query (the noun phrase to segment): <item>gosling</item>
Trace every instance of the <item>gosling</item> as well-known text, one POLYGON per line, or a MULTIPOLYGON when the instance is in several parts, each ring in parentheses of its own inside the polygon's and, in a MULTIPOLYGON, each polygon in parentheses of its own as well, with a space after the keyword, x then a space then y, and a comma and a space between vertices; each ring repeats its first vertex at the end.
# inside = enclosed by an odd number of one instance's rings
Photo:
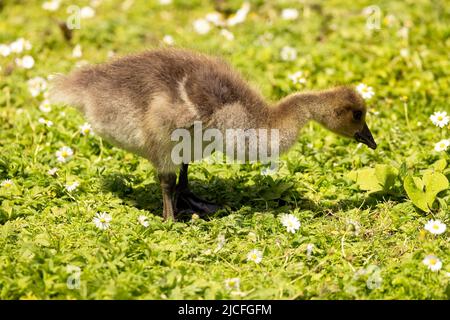
POLYGON ((134 55, 130 55, 99 65, 83 67, 66 76, 60 75, 53 80, 50 95, 53 102, 75 106, 84 114, 96 133, 113 144, 148 159, 157 171, 162 191, 164 220, 175 219, 175 214, 186 211, 207 214, 214 212, 221 207, 198 197, 188 189, 188 160, 178 165, 172 160, 171 155, 174 145, 171 136, 175 129, 184 128, 190 130, 198 120, 207 128, 215 128, 224 133, 227 129, 249 129, 256 128, 279 129, 279 152, 287 151, 296 141, 300 130, 308 121, 313 120, 341 136, 353 138, 373 149, 377 146, 365 121, 367 108, 361 96, 353 88, 342 86, 322 91, 293 93, 276 103, 269 103, 226 63, 220 59, 181 49, 157 49, 134 55), (179 169, 178 184, 176 174, 179 169))

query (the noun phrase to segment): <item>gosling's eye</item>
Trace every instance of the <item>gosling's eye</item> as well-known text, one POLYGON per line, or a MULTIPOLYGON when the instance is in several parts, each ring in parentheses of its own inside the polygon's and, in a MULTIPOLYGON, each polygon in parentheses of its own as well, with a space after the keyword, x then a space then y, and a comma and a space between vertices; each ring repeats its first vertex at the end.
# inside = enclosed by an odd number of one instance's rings
POLYGON ((353 111, 353 119, 357 121, 360 121, 362 119, 362 115, 363 115, 362 111, 358 111, 360 110, 356 111, 353 111))

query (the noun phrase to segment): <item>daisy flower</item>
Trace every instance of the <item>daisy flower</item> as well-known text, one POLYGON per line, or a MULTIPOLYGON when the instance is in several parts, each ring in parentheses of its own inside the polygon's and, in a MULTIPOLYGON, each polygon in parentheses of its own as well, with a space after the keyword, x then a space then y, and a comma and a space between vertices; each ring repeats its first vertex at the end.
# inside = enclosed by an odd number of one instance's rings
POLYGON ((77 58, 83 57, 82 56, 82 49, 81 45, 78 44, 73 48, 72 53, 72 57, 77 58))
POLYGON ((240 291, 240 279, 238 278, 227 278, 229 279, 225 279, 225 288, 230 291, 240 291))
POLYGON ((195 30, 198 34, 202 35, 206 34, 211 30, 211 26, 209 22, 207 20, 203 19, 198 19, 193 22, 194 31, 195 30))
POLYGON ((226 242, 225 236, 222 234, 220 234, 217 239, 218 243, 217 244, 216 250, 215 248, 214 252, 217 252, 221 250, 224 246, 226 242))
POLYGON ((49 120, 45 120, 44 118, 40 118, 39 117, 38 122, 47 126, 48 127, 49 127, 53 126, 53 122, 49 120))
POLYGON ((442 267, 442 262, 439 258, 434 255, 427 255, 422 261, 428 268, 429 269, 434 272, 439 271, 442 267))
POLYGON ((51 176, 55 176, 57 172, 59 169, 54 167, 54 168, 48 170, 47 173, 48 174, 51 176))
POLYGON ((235 40, 234 39, 234 34, 228 30, 226 29, 222 29, 220 32, 220 33, 223 37, 229 41, 235 40))
POLYGON ((49 100, 46 99, 42 101, 39 107, 39 110, 45 113, 47 113, 51 111, 52 109, 51 110, 51 105, 49 101, 49 100))
POLYGON ((140 215, 137 219, 138 221, 142 226, 147 228, 149 225, 148 217, 144 215, 140 215))
POLYGON ((282 225, 286 227, 288 232, 294 233, 299 229, 301 224, 300 223, 297 217, 296 217, 292 214, 283 214, 280 219, 282 224, 282 225))
POLYGON ((447 125, 450 121, 450 117, 446 114, 448 113, 444 111, 442 112, 436 112, 430 116, 430 120, 431 120, 433 124, 441 128, 442 128, 447 125))
POLYGON ((0 55, 4 56, 5 57, 9 55, 10 55, 11 51, 10 47, 9 46, 4 44, 0 44, 0 55))
POLYGON ((52 1, 47 1, 42 4, 42 8, 45 10, 50 11, 54 11, 58 10, 58 9, 60 5, 60 0, 50 0, 52 1))
POLYGON ((165 44, 170 46, 175 44, 174 38, 170 35, 165 35, 162 40, 165 44))
POLYGON ((10 51, 14 53, 20 53, 24 51, 25 50, 30 50, 32 47, 31 43, 23 38, 20 38, 10 44, 10 51))
POLYGON ((30 79, 27 81, 28 89, 31 95, 34 97, 38 96, 39 94, 47 89, 47 83, 45 79, 41 77, 37 77, 30 79))
POLYGON ((289 74, 288 77, 293 83, 294 84, 304 84, 306 83, 306 79, 302 71, 298 71, 292 74, 289 74))
POLYGON ((88 6, 84 6, 86 7, 81 8, 80 13, 80 17, 83 19, 87 19, 91 18, 95 16, 95 10, 88 6))
POLYGON ((435 144, 434 150, 438 152, 446 151, 450 145, 450 140, 446 139, 444 139, 435 144))
POLYGON ((242 6, 236 13, 236 14, 231 16, 227 21, 227 25, 229 26, 233 26, 241 23, 245 21, 248 14, 250 10, 250 3, 248 2, 244 2, 242 6))
POLYGON ((357 85, 356 89, 359 94, 365 99, 369 99, 373 97, 375 93, 374 94, 373 88, 363 83, 361 83, 357 85))
POLYGON ((287 8, 282 10, 281 16, 283 20, 294 20, 298 18, 299 14, 298 10, 294 8, 287 8))
POLYGON ((26 69, 30 69, 34 66, 35 62, 33 57, 28 55, 27 55, 22 58, 17 58, 15 59, 16 65, 22 68, 26 69))
POLYGON ((13 186, 14 184, 12 180, 11 179, 7 179, 3 181, 2 181, 0 185, 1 187, 8 188, 13 186))
POLYGON ((311 243, 307 245, 306 250, 307 257, 310 257, 312 254, 314 248, 314 244, 311 244, 311 243))
POLYGON ((430 220, 425 224, 424 229, 426 230, 433 234, 438 235, 444 233, 446 229, 446 224, 443 223, 439 220, 430 220))
POLYGON ((101 230, 105 230, 109 228, 110 224, 110 223, 112 219, 111 215, 105 212, 100 212, 102 213, 97 213, 93 219, 93 224, 94 222, 95 226, 101 230))
POLYGON ((81 184, 77 181, 76 181, 71 184, 66 184, 65 187, 68 192, 72 192, 76 190, 79 186, 81 184))
POLYGON ((247 254, 247 259, 248 261, 252 261, 258 264, 262 261, 263 253, 260 251, 256 249, 255 249, 251 251, 247 254))
POLYGON ((73 155, 73 151, 70 147, 64 146, 55 152, 58 162, 67 162, 65 161, 70 160, 73 155))
POLYGON ((282 61, 294 61, 297 57, 297 52, 295 48, 288 46, 286 46, 281 49, 280 57, 281 56, 282 61))
POLYGON ((88 134, 93 135, 93 133, 91 125, 89 123, 85 123, 81 126, 80 127, 80 132, 83 136, 90 135, 88 134))
POLYGON ((217 26, 222 26, 224 25, 223 16, 218 12, 210 12, 212 13, 208 13, 205 17, 206 20, 211 23, 217 26))

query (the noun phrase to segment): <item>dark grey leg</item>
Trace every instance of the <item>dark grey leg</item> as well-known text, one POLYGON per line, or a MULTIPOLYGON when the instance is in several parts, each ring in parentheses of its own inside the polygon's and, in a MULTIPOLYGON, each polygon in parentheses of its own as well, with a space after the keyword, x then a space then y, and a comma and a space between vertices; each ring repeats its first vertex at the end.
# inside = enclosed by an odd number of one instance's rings
POLYGON ((182 164, 180 169, 180 173, 178 183, 176 187, 176 206, 177 212, 182 213, 189 213, 187 214, 197 213, 201 215, 214 213, 216 211, 221 207, 198 197, 188 189, 188 164, 182 164))

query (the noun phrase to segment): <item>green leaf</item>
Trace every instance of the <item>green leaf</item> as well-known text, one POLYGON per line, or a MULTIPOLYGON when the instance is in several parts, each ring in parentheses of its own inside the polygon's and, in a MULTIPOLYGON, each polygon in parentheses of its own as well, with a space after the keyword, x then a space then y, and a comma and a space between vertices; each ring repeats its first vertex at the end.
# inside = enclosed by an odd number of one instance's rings
POLYGON ((449 185, 448 179, 441 172, 436 172, 426 171, 422 179, 409 175, 405 178, 404 183, 404 187, 406 192, 408 196, 414 204, 420 209, 424 211, 428 212, 431 207, 436 199, 437 195, 444 190, 448 189, 449 185))
POLYGON ((376 165, 375 168, 368 168, 350 172, 347 176, 349 179, 353 180, 357 183, 361 190, 372 192, 387 191, 391 189, 394 185, 399 172, 398 173, 398 169, 388 165, 376 165))
POLYGON ((439 160, 434 163, 433 163, 432 167, 437 171, 438 171, 442 172, 447 166, 447 161, 445 159, 441 159, 439 160))
POLYGON ((397 178, 399 171, 395 168, 391 166, 382 164, 380 165, 376 165, 375 168, 375 174, 377 178, 379 183, 382 185, 384 190, 388 190, 392 188, 393 187, 395 183, 395 179, 397 178))
POLYGON ((435 200, 438 193, 447 189, 448 189, 449 185, 448 178, 447 180, 446 176, 439 172, 432 173, 428 172, 424 174, 423 179, 422 179, 425 185, 426 195, 427 205, 431 208, 435 200))
POLYGON ((404 180, 404 188, 409 198, 410 198, 414 205, 415 205, 420 209, 427 212, 429 209, 427 204, 426 195, 422 188, 419 188, 419 187, 416 180, 420 178, 415 178, 410 175, 408 175, 404 180))
POLYGON ((366 168, 368 169, 363 169, 356 171, 354 175, 354 179, 362 191, 363 190, 373 192, 375 192, 383 190, 382 186, 379 182, 376 175, 375 170, 376 169, 370 168, 366 168))

